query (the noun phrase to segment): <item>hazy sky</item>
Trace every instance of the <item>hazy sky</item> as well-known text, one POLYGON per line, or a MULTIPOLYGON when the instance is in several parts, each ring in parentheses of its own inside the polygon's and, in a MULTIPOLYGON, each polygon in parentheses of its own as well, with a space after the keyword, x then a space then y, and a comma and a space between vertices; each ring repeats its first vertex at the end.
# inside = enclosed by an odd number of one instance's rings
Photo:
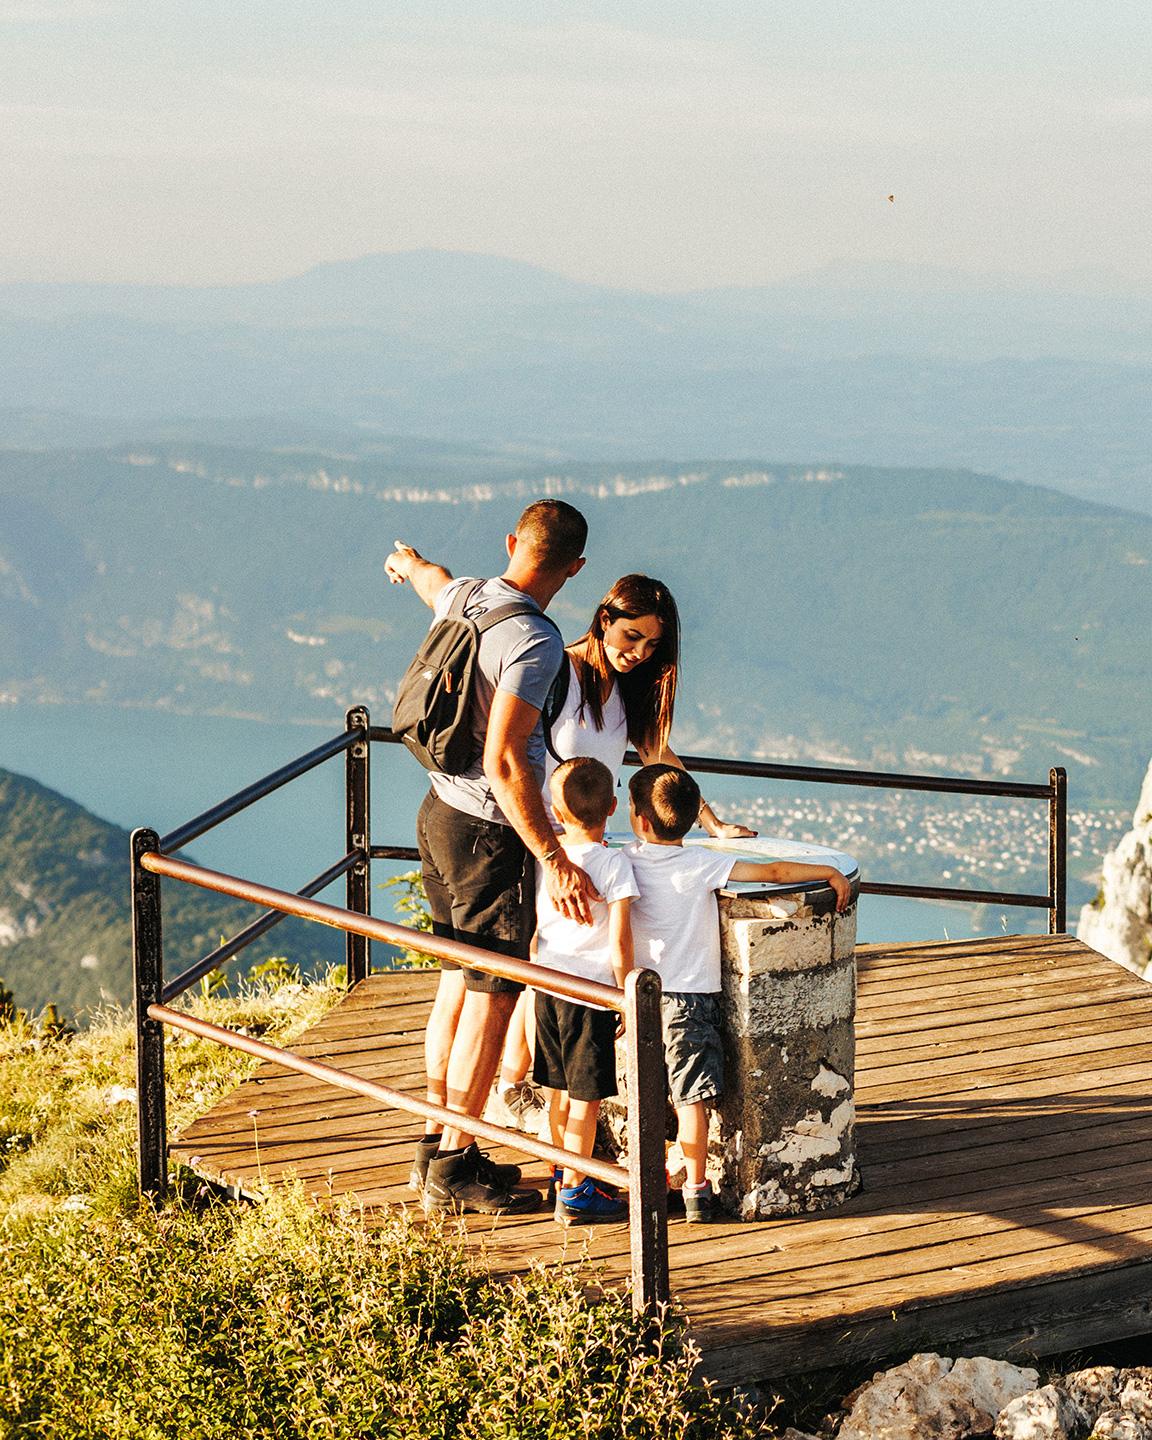
POLYGON ((87 279, 191 283, 267 279, 371 251, 431 247, 487 251, 533 261, 590 281, 656 289, 764 282, 834 262, 896 261, 1040 277, 1103 269, 1124 289, 1152 288, 1152 9, 1147 0, 967 0, 962 6, 937 0, 616 0, 584 4, 462 0, 0 0, 0 279, 87 279))

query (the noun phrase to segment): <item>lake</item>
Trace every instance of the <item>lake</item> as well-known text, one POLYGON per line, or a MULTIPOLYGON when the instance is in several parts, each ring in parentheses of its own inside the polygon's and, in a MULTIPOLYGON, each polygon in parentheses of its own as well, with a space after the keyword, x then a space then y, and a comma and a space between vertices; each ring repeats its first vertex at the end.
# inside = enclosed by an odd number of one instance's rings
MULTIPOLYGON (((343 729, 343 714, 335 714, 330 727, 215 717, 193 717, 146 709, 18 705, 0 707, 0 767, 31 777, 127 830, 144 824, 165 833, 343 729)), ((192 857, 207 866, 294 891, 344 853, 343 763, 335 758, 189 846, 192 857)), ((858 936, 863 941, 923 941, 1044 928, 1044 918, 1030 911, 991 915, 980 907, 864 896, 858 908, 858 936)), ((372 837, 375 844, 414 844, 414 815, 427 788, 422 770, 400 747, 375 745, 372 758, 372 837)), ((756 782, 708 776, 707 794, 721 814, 736 812, 742 799, 754 795, 756 782)), ((410 866, 374 862, 373 879, 377 883, 410 866)), ((392 919, 389 899, 377 896, 373 903, 377 915, 392 919)), ((340 904, 342 881, 323 897, 340 904)))

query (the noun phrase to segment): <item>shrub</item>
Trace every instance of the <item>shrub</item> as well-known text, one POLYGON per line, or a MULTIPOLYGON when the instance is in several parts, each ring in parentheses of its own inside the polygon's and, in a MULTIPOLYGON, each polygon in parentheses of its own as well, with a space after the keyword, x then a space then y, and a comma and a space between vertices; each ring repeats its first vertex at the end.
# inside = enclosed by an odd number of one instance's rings
MULTIPOLYGON (((0 1187, 5 1216, 0 1246, 0 1435, 61 1440, 370 1440, 410 1440, 541 1440, 577 1436, 597 1440, 745 1440, 764 1428, 693 1382, 694 1358, 675 1316, 650 1329, 632 1315, 626 1297, 611 1293, 589 1302, 594 1277, 576 1268, 534 1271, 512 1284, 491 1278, 454 1228, 412 1222, 403 1211, 365 1216, 351 1200, 321 1211, 299 1188, 280 1187, 261 1205, 227 1204, 194 1187, 157 1211, 135 1196, 131 1031, 120 1015, 108 1015, 78 1038, 52 1037, 17 1026, 0 1035, 0 1120, 21 1138, 0 1187)), ((289 985, 236 1000, 198 999, 196 1010, 235 1027, 288 1039, 335 999, 308 986, 289 985)), ((169 1107, 174 1127, 202 1110, 237 1080, 235 1053, 180 1035, 169 1045, 169 1107)))

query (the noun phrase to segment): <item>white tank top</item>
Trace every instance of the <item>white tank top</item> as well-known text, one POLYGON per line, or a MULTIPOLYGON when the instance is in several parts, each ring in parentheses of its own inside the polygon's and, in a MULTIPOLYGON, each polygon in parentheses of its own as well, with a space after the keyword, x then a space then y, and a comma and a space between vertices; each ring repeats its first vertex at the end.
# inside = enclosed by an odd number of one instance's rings
MULTIPOLYGON (((603 707, 603 728, 598 730, 591 715, 582 712, 582 698, 579 679, 570 656, 566 658, 569 668, 569 683, 566 697, 552 730, 552 744, 558 755, 565 759, 588 755, 603 762, 615 778, 619 775, 628 741, 626 717, 618 686, 614 683, 610 694, 603 707)), ((547 752, 543 790, 544 804, 550 820, 556 825, 549 790, 549 781, 559 762, 547 752)))

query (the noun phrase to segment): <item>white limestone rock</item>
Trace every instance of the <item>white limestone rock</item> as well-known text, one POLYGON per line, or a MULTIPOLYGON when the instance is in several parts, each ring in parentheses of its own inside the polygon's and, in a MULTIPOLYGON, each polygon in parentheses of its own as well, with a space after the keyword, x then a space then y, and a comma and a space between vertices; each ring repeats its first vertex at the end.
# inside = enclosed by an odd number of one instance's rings
POLYGON ((1110 1405, 1103 1410, 1097 1419, 1092 1434, 1092 1440, 1150 1440, 1152 1429, 1145 1423, 1126 1411, 1120 1405, 1110 1405))
POLYGON ((1121 1382, 1121 1371, 1112 1366, 1096 1366, 1067 1374, 1060 1383, 1061 1387, 1089 1413, 1093 1422, 1102 1409, 1114 1402, 1121 1382))
POLYGON ((1120 1375, 1116 1403, 1125 1414, 1139 1421, 1144 1427, 1147 1434, 1152 1438, 1152 1367, 1139 1367, 1123 1370, 1120 1375))
POLYGON ((836 1440, 957 1440, 991 1432, 997 1417, 1007 1404, 1037 1387, 1037 1371, 982 1357, 956 1360, 929 1353, 914 1355, 908 1362, 880 1374, 849 1398, 851 1407, 836 1440))
POLYGON ((1082 1440, 1088 1436, 1099 1406, 1090 1410, 1060 1387, 1050 1384, 1018 1397, 1003 1408, 997 1418, 994 1430, 995 1440, 1082 1440))
POLYGON ((1103 859, 1100 901, 1082 907, 1077 933, 1079 939, 1111 959, 1141 975, 1152 975, 1152 767, 1150 763, 1133 817, 1133 827, 1103 859))

